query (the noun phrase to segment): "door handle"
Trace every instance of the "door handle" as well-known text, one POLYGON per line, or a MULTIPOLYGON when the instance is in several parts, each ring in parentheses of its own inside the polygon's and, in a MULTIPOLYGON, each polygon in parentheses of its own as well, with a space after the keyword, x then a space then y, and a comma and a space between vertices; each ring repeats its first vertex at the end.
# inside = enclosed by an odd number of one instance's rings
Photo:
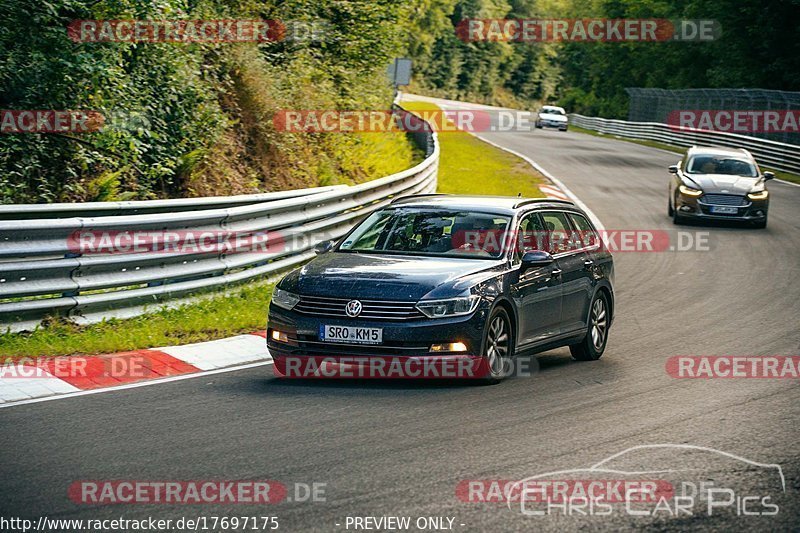
POLYGON ((590 259, 588 259, 584 261, 584 266, 587 270, 591 269, 594 264, 594 261, 590 259))
POLYGON ((557 278, 561 276, 562 272, 562 270, 560 269, 554 269, 551 273, 552 277, 557 278))

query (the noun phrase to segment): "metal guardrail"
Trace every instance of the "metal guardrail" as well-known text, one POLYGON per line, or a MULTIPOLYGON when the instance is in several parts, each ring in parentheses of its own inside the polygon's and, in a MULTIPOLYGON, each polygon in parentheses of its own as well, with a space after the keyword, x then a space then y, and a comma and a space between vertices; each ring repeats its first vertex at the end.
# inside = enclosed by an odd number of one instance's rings
POLYGON ((0 220, 59 218, 74 216, 97 216, 169 213, 215 208, 228 208, 308 195, 346 187, 344 184, 335 186, 289 190, 258 194, 229 196, 140 201, 106 202, 31 204, 0 204, 0 220))
POLYGON ((748 149, 760 164, 782 171, 800 174, 800 146, 724 132, 683 128, 661 123, 637 122, 589 117, 577 114, 571 114, 570 121, 573 125, 611 135, 626 138, 656 141, 683 147, 700 146, 719 146, 748 149))
POLYGON ((411 169, 354 186, 337 186, 245 196, 139 202, 33 205, 8 205, 0 207, 0 329, 29 329, 50 314, 92 321, 108 316, 132 316, 143 313, 146 307, 210 290, 234 285, 253 278, 278 274, 313 257, 316 236, 334 239, 343 235, 357 219, 388 203, 397 196, 436 191, 440 147, 434 131, 420 131, 411 136, 426 155, 425 159, 411 169), (154 251, 134 253, 79 254, 74 245, 76 236, 83 232, 174 232, 181 231, 229 232, 238 236, 259 235, 279 235, 280 245, 261 250, 237 253, 193 254, 154 251))

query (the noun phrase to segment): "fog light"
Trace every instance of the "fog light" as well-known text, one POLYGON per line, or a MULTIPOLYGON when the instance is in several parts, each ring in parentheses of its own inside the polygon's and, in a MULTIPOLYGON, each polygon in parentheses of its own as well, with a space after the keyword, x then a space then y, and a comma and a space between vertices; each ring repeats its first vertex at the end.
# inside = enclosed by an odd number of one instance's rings
POLYGON ((456 343, 435 344, 430 347, 430 352, 467 352, 467 346, 462 342, 454 342, 456 343))
POLYGON ((272 336, 271 334, 272 339, 279 342, 288 343, 288 337, 286 333, 276 330, 272 330, 272 336))
POLYGON ((680 207, 680 211, 687 212, 691 212, 694 210, 691 206, 687 206, 685 205, 680 207))

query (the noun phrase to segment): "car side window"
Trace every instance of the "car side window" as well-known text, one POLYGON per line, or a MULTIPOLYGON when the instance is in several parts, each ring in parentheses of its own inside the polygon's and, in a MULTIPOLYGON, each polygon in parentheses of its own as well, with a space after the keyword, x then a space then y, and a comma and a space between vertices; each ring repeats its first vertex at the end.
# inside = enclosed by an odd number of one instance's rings
POLYGON ((547 251, 554 255, 567 252, 575 248, 573 240, 572 229, 565 213, 561 212, 545 212, 541 214, 543 220, 546 237, 547 251))
POLYGON ((515 237, 514 256, 514 261, 518 263, 525 252, 533 250, 545 250, 544 238, 545 236, 543 222, 537 213, 530 213, 523 218, 520 223, 515 237))
POLYGON ((569 213, 569 217, 573 224, 577 230, 577 234, 573 238, 580 248, 590 248, 599 244, 599 236, 585 216, 573 213, 569 213))

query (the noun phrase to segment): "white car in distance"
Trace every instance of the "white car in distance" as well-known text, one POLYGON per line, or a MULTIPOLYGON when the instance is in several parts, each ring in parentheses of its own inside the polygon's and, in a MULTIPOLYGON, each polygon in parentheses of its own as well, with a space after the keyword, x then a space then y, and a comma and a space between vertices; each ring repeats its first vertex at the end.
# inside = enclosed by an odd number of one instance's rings
POLYGON ((544 106, 539 110, 535 124, 536 128, 541 129, 547 127, 559 129, 561 131, 567 131, 568 127, 568 118, 564 108, 555 106, 544 106))

